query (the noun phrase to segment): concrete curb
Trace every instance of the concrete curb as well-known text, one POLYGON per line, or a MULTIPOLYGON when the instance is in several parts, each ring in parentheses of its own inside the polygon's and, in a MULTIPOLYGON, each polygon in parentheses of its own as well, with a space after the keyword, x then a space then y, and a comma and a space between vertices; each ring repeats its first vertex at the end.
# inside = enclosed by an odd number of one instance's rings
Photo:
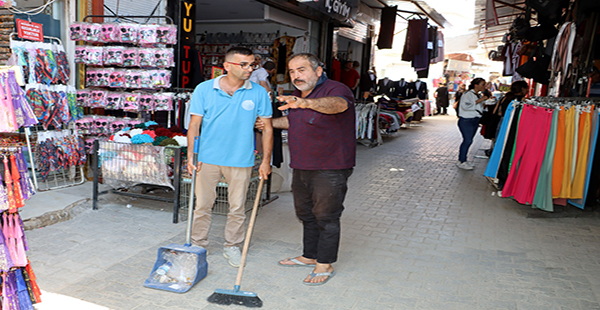
POLYGON ((31 230, 48 226, 69 220, 84 211, 87 207, 87 203, 92 199, 87 198, 86 199, 82 199, 71 204, 61 210, 51 211, 44 214, 40 216, 28 219, 23 220, 23 224, 24 230, 31 230))

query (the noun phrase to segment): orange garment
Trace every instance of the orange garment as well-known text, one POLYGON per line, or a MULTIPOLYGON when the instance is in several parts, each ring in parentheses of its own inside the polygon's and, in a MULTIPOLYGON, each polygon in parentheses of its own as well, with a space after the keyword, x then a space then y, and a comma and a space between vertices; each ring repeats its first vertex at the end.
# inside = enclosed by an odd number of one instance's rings
POLYGON ((571 194, 572 174, 573 151, 574 147, 575 133, 575 121, 577 112, 575 108, 571 107, 566 110, 565 115, 565 133, 564 156, 564 166, 560 193, 558 194, 558 198, 569 198, 571 194))
POLYGON ((591 111, 583 111, 580 117, 579 128, 577 162, 571 190, 571 199, 581 199, 583 198, 588 162, 589 145, 591 136, 591 127, 592 115, 591 111))
POLYGON ((557 124, 557 132, 555 152, 553 161, 552 176, 552 197, 557 199, 561 190, 562 184, 562 179, 564 167, 565 134, 565 118, 566 114, 564 108, 560 107, 559 112, 557 124))

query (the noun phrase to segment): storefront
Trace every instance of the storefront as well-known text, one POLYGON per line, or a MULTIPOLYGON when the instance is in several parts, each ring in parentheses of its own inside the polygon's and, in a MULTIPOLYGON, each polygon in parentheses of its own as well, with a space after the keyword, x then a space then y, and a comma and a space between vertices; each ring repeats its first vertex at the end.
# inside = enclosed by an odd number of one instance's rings
POLYGON ((475 19, 482 21, 481 41, 488 46, 490 59, 503 64, 503 76, 512 78, 512 82, 525 81, 524 85, 529 85, 529 100, 514 101, 506 107, 493 152, 485 174, 502 192, 502 197, 512 197, 517 201, 552 213, 556 206, 574 206, 582 209, 597 205, 600 183, 600 143, 597 143, 600 114, 597 88, 600 88, 600 41, 598 37, 600 4, 596 1, 579 1, 555 2, 547 6, 535 2, 489 1, 487 7, 484 2, 477 1, 478 8, 483 8, 475 19), (525 173, 524 167, 536 167, 525 173), (519 137, 516 143, 506 143, 519 137), (520 165, 506 165, 509 161, 520 165))

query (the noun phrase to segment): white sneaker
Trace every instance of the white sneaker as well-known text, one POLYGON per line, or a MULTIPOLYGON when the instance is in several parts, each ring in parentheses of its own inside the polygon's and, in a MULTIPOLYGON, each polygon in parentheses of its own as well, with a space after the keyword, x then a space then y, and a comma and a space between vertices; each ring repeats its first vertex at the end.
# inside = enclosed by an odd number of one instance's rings
POLYGON ((239 247, 235 246, 231 247, 224 247, 223 250, 223 256, 227 259, 228 259, 229 264, 234 267, 238 267, 240 266, 241 258, 241 253, 239 247))
POLYGON ((464 170, 472 170, 475 168, 467 162, 466 161, 464 162, 459 162, 457 163, 457 167, 464 170))

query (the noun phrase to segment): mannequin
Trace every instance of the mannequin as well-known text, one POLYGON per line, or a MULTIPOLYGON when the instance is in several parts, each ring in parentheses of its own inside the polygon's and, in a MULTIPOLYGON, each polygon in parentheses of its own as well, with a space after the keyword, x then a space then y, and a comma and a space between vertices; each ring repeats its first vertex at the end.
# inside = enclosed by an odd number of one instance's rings
POLYGON ((393 86, 394 83, 387 77, 385 77, 385 78, 379 81, 377 85, 377 93, 378 95, 385 94, 389 96, 391 94, 393 86))
POLYGON ((407 90, 408 84, 403 77, 400 80, 396 82, 396 84, 394 88, 394 93, 393 91, 392 97, 395 98, 403 99, 407 97, 407 90))

